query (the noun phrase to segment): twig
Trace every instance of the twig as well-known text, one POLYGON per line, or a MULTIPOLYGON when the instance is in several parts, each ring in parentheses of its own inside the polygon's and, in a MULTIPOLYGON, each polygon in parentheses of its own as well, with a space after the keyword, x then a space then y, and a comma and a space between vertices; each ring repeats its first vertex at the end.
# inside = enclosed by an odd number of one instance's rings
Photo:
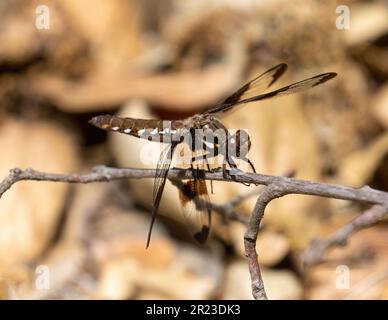
MULTIPOLYGON (((288 177, 258 174, 239 171, 232 176, 228 171, 226 176, 221 170, 216 171, 205 171, 203 175, 204 179, 222 181, 237 182, 268 186, 261 191, 252 214, 249 220, 244 238, 245 249, 248 260, 251 277, 252 292, 255 299, 267 299, 257 257, 256 242, 261 221, 264 215, 264 211, 269 202, 277 198, 290 194, 298 194, 318 196, 373 204, 376 205, 337 232, 328 242, 321 242, 321 247, 318 253, 322 257, 326 249, 330 246, 344 242, 350 234, 359 229, 369 226, 387 215, 388 207, 388 193, 365 186, 361 188, 354 188, 295 179, 288 177)), ((83 183, 100 182, 121 179, 130 179, 153 178, 156 170, 150 169, 139 169, 131 168, 123 169, 98 166, 89 174, 57 174, 40 172, 32 169, 21 170, 17 168, 11 170, 9 175, 0 183, 0 198, 14 183, 24 180, 47 181, 74 183, 83 183)), ((189 170, 173 168, 169 170, 167 177, 171 180, 182 180, 194 177, 193 172, 189 170)), ((226 207, 217 209, 229 211, 230 216, 236 215, 234 207, 240 200, 236 198, 226 207)))
MULTIPOLYGON (((368 186, 360 188, 354 188, 296 179, 280 176, 275 176, 243 172, 241 171, 236 175, 230 175, 224 176, 221 170, 204 172, 204 179, 211 180, 234 182, 242 182, 250 184, 265 185, 275 184, 283 190, 287 190, 287 194, 297 194, 312 195, 331 198, 384 205, 388 203, 388 193, 386 192, 373 189, 368 186)), ((131 179, 154 178, 156 170, 152 169, 122 168, 114 168, 102 166, 98 166, 93 169, 91 173, 83 174, 61 174, 47 173, 34 170, 30 168, 23 170, 16 168, 11 170, 9 175, 0 183, 0 197, 15 183, 22 180, 49 181, 71 183, 82 183, 103 182, 121 179, 131 179)), ((194 177, 191 170, 172 168, 168 174, 168 179, 181 180, 188 179, 194 177)))
POLYGON ((264 215, 265 208, 271 200, 278 198, 286 194, 285 192, 275 184, 271 184, 264 189, 258 198, 255 206, 250 218, 247 229, 244 236, 244 243, 246 255, 248 259, 249 270, 251 277, 252 294, 255 299, 266 300, 267 298, 264 287, 264 284, 261 276, 260 267, 258 261, 256 247, 256 242, 261 221, 264 215))
POLYGON ((304 262, 306 266, 308 266, 319 263, 323 262, 323 259, 327 250, 334 246, 345 246, 350 235, 361 229, 368 227, 383 219, 387 215, 388 207, 379 205, 377 205, 372 207, 351 221, 326 239, 317 238, 312 241, 309 248, 306 251, 304 255, 304 262))

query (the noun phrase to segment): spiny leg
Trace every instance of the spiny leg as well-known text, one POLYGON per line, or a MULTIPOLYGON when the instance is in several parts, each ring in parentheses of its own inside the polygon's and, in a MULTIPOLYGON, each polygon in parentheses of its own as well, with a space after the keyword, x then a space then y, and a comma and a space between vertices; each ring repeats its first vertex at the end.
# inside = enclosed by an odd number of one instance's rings
MULTIPOLYGON (((250 166, 254 174, 255 172, 256 174, 256 170, 253 164, 250 160, 251 159, 245 158, 243 159, 242 160, 247 162, 250 166)), ((259 186, 257 185, 259 184, 255 183, 256 186, 259 186)))
MULTIPOLYGON (((228 176, 230 176, 235 179, 233 180, 235 181, 237 180, 236 177, 238 173, 240 170, 236 164, 230 156, 229 157, 228 144, 225 151, 225 156, 223 166, 223 176, 224 178, 228 178, 228 176), (231 169, 231 173, 228 175, 226 171, 226 163, 228 164, 231 169), (237 174, 233 174, 233 171, 237 172, 235 173, 237 174), (226 157, 226 162, 225 160, 226 157)), ((245 182, 241 182, 242 184, 246 186, 250 186, 250 184, 245 182)))
MULTIPOLYGON (((204 157, 208 171, 210 172, 211 171, 209 163, 207 158, 206 155, 204 157)), ((210 184, 211 194, 214 194, 213 187, 213 180, 210 180, 210 184)))

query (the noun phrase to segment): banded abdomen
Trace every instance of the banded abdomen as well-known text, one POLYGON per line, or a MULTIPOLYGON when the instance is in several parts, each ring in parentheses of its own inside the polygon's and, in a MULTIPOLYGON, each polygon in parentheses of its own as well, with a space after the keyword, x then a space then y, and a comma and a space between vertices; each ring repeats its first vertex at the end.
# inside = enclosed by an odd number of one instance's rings
POLYGON ((114 131, 130 135, 136 137, 153 141, 164 142, 168 142, 172 135, 176 133, 178 124, 176 121, 166 121, 151 119, 145 119, 123 118, 112 115, 99 115, 91 119, 89 123, 97 127, 105 130, 114 131))

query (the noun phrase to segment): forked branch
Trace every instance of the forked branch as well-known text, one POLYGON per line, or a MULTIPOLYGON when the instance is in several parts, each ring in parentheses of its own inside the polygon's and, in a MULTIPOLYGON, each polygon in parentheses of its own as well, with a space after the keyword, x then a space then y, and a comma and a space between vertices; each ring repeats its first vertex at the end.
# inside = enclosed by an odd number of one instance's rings
POLYGON ((350 235, 357 231, 368 227, 383 219, 386 215, 387 217, 388 207, 383 205, 375 205, 348 223, 338 230, 332 235, 326 239, 317 238, 312 241, 309 248, 305 251, 304 256, 304 262, 306 266, 307 266, 323 262, 325 253, 329 248, 336 246, 345 246, 350 235))
MULTIPOLYGON (((295 179, 287 177, 248 173, 240 171, 225 175, 221 170, 204 171, 204 179, 212 180, 247 183, 267 186, 259 192, 255 191, 244 196, 240 196, 225 205, 212 205, 213 209, 247 225, 247 229, 244 236, 245 252, 248 259, 249 269, 251 276, 252 292, 255 299, 267 299, 257 257, 256 243, 260 225, 266 206, 274 199, 290 194, 300 194, 318 196, 367 203, 374 205, 367 211, 336 232, 333 236, 326 240, 316 240, 305 254, 307 264, 317 263, 322 260, 327 249, 335 245, 343 245, 351 234, 358 230, 372 225, 387 216, 388 208, 388 193, 365 186, 361 188, 354 188, 295 179), (257 195, 259 194, 255 207, 248 221, 244 220, 235 213, 234 207, 249 196, 257 195)), ((48 181, 70 183, 82 183, 103 182, 121 179, 132 179, 153 178, 156 171, 152 169, 120 168, 113 168, 102 166, 98 166, 89 173, 83 174, 60 174, 40 172, 32 169, 23 170, 16 168, 11 170, 9 174, 0 184, 0 197, 17 182, 23 180, 48 181)), ((168 173, 168 179, 177 181, 194 177, 191 170, 172 168, 168 173)))

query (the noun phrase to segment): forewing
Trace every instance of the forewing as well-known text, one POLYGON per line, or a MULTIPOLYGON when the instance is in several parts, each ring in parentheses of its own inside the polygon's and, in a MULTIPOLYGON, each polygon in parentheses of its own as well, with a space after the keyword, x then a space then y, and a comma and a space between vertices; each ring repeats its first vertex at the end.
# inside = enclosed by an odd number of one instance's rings
POLYGON ((248 99, 262 93, 269 88, 272 84, 276 82, 287 69, 287 65, 283 63, 273 67, 249 82, 247 83, 238 90, 223 101, 219 104, 212 108, 203 112, 204 114, 221 112, 222 111, 229 106, 239 104, 239 101, 243 100, 248 99))
POLYGON ((316 86, 326 82, 331 79, 337 76, 337 73, 325 73, 303 80, 281 88, 270 92, 259 95, 239 101, 239 104, 245 103, 262 100, 274 97, 282 96, 286 95, 300 92, 316 86))
POLYGON ((161 153, 159 156, 159 159, 157 164, 155 176, 154 180, 153 197, 153 202, 155 202, 157 195, 161 185, 163 184, 163 180, 165 180, 165 178, 163 178, 171 165, 173 153, 175 148, 177 144, 174 145, 169 143, 161 153))
POLYGON ((247 94, 241 95, 240 99, 230 101, 217 106, 207 111, 208 114, 218 113, 222 112, 223 113, 229 111, 235 107, 235 106, 250 102, 263 100, 275 97, 278 97, 303 91, 321 84, 337 76, 337 73, 329 72, 331 73, 325 73, 303 80, 281 88, 267 93, 258 94, 258 95, 247 94))
POLYGON ((173 155, 175 149, 178 144, 177 142, 173 142, 173 143, 169 145, 164 149, 160 155, 156 171, 154 184, 153 199, 153 205, 151 215, 151 221, 147 238, 147 242, 146 247, 148 248, 151 238, 152 231, 155 220, 158 210, 163 192, 167 177, 168 171, 170 167, 173 155))

